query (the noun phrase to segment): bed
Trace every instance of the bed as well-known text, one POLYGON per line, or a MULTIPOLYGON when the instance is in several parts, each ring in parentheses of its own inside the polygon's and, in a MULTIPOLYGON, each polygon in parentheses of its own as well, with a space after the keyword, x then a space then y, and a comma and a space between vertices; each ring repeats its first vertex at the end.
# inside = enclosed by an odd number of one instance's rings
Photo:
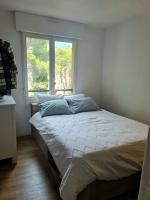
MULTIPOLYGON (((145 145, 145 141, 147 137, 149 127, 146 125, 130 119, 125 118, 105 110, 101 110, 99 111, 85 112, 77 114, 56 116, 52 116, 41 118, 39 111, 33 115, 29 122, 33 125, 32 133, 50 164, 58 183, 60 191, 60 194, 63 200, 73 200, 77 199, 79 200, 83 199, 90 200, 98 199, 103 200, 111 198, 138 187, 140 179, 140 175, 144 153, 145 145)), ((32 105, 32 113, 35 112, 36 104, 32 105)))

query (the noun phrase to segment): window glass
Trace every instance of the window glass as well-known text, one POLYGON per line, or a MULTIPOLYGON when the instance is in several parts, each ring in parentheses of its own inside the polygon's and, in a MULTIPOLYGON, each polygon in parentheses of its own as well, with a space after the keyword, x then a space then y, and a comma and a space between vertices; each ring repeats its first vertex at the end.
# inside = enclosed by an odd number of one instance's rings
POLYGON ((34 96, 34 93, 37 92, 41 91, 45 91, 49 90, 49 41, 47 40, 32 38, 28 38, 26 39, 27 53, 27 65, 28 83, 28 88, 29 96, 34 96))
POLYGON ((40 92, 44 92, 46 93, 54 91, 57 94, 71 94, 73 90, 73 43, 71 42, 66 42, 66 40, 62 41, 57 40, 53 37, 50 37, 50 39, 41 38, 33 37, 28 37, 27 35, 26 39, 26 43, 27 75, 27 86, 28 96, 31 97, 35 96, 36 93, 40 92), (54 40, 54 45, 50 46, 54 40))
POLYGON ((70 93, 70 91, 72 91, 72 71, 73 67, 72 66, 72 43, 66 42, 55 41, 55 89, 57 93, 70 93))

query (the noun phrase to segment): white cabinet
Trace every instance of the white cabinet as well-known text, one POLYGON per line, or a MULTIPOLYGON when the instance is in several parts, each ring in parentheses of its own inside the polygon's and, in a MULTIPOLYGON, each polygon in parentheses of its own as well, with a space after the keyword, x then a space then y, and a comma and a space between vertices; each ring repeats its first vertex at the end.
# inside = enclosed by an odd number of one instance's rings
POLYGON ((16 137, 16 127, 15 110, 15 106, 16 104, 14 100, 11 96, 5 96, 3 101, 0 101, 0 160, 8 158, 12 158, 12 162, 15 163, 16 163, 17 159, 16 160, 17 156, 16 137))

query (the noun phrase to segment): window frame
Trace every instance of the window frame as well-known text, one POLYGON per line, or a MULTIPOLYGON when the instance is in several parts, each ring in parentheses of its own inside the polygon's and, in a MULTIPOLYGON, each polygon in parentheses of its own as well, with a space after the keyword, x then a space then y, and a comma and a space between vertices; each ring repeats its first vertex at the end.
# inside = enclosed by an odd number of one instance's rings
POLYGON ((72 93, 75 93, 76 89, 75 87, 76 79, 76 73, 77 47, 77 40, 75 39, 64 37, 49 35, 45 35, 33 33, 24 33, 26 32, 22 33, 23 54, 23 69, 22 71, 24 76, 23 77, 23 90, 27 101, 32 102, 36 101, 35 95, 34 97, 28 96, 28 82, 27 63, 27 51, 26 38, 30 37, 33 38, 40 39, 44 39, 49 41, 49 63, 49 91, 51 91, 51 94, 55 94, 55 91, 61 91, 59 90, 55 90, 54 92, 55 86, 55 41, 62 42, 68 42, 72 43, 72 83, 72 93))

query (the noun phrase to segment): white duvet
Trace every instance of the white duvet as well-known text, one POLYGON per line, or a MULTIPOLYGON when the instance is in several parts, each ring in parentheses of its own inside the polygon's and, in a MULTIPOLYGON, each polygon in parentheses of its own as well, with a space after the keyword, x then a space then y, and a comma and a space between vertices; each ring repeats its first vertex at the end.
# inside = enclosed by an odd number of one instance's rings
POLYGON ((135 173, 141 170, 142 163, 144 154, 145 142, 148 132, 148 126, 133 120, 102 110, 100 111, 85 112, 71 115, 60 115, 41 118, 39 113, 37 113, 29 120, 39 131, 43 138, 46 142, 59 170, 63 177, 60 187, 60 194, 63 200, 75 200, 79 192, 83 190, 88 184, 97 179, 102 180, 113 180, 125 177, 135 173))

